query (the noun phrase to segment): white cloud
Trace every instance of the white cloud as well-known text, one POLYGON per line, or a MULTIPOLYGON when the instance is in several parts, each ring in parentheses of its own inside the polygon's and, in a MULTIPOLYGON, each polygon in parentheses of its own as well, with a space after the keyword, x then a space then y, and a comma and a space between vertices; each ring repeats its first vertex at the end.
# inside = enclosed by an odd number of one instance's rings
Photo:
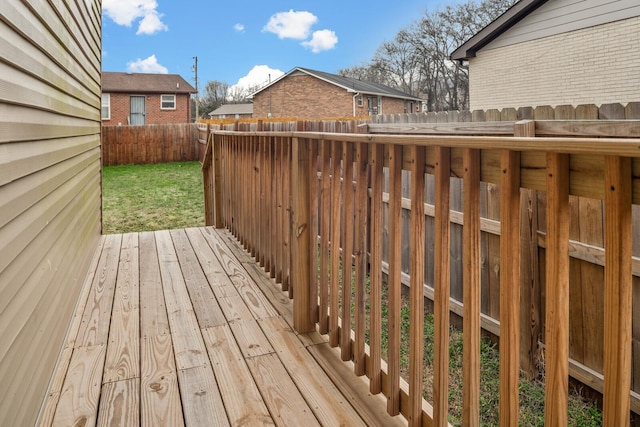
POLYGON ((240 78, 237 83, 229 88, 229 94, 233 95, 255 89, 261 87, 278 78, 285 73, 278 69, 273 69, 266 65, 256 65, 250 70, 248 74, 240 78))
POLYGON ((128 72, 139 73, 166 74, 168 74, 168 69, 157 62, 157 59, 155 55, 152 55, 145 59, 137 59, 136 61, 132 61, 127 64, 127 68, 128 72))
POLYGON ((134 21, 140 20, 137 32, 137 34, 151 34, 161 31, 167 31, 168 28, 161 20, 162 15, 157 10, 158 5, 156 0, 103 0, 102 5, 103 12, 117 24, 123 26, 131 27, 134 21))
POLYGON ((233 27, 236 32, 243 32, 245 28, 243 24, 238 23, 233 26, 235 27, 233 27))
POLYGON ((153 10, 148 13, 144 17, 140 22, 139 27, 136 34, 145 34, 150 35, 160 31, 167 31, 168 28, 161 20, 162 15, 153 10))
POLYGON ((301 42, 302 46, 311 49, 312 53, 317 53, 334 48, 338 41, 338 37, 336 35, 334 31, 329 30, 325 29, 314 32, 311 39, 307 41, 301 42))
POLYGON ((304 11, 295 11, 291 10, 288 12, 280 12, 272 15, 267 24, 264 26, 263 31, 274 33, 281 39, 290 38, 300 40, 306 39, 310 32, 312 26, 317 22, 318 18, 310 12, 304 11))

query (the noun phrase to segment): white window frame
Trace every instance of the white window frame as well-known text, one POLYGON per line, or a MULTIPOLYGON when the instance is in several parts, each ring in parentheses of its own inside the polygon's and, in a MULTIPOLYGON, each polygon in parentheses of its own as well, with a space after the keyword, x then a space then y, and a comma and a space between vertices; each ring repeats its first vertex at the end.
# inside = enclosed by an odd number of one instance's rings
POLYGON ((359 107, 363 107, 363 95, 358 95, 357 98, 357 106, 359 107))
POLYGON ((176 108, 176 95, 174 94, 162 94, 160 97, 160 106, 161 110, 175 110, 176 108), (164 103, 167 102, 171 102, 169 99, 165 100, 165 97, 170 97, 172 98, 173 106, 171 107, 164 107, 164 103))
POLYGON ((101 120, 111 120, 110 94, 111 93, 102 93, 101 96, 101 120), (103 111, 106 107, 107 112, 106 116, 105 114, 104 116, 103 111))

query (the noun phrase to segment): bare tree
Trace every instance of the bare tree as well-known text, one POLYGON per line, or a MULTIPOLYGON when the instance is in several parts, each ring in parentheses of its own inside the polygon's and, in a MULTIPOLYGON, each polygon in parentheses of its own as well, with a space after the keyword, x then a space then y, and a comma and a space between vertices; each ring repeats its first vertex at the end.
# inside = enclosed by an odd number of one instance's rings
POLYGON ((377 50, 372 60, 366 65, 340 70, 340 74, 390 86, 425 99, 429 111, 455 110, 468 108, 469 97, 468 71, 466 66, 449 59, 450 53, 514 4, 516 0, 468 0, 467 2, 451 5, 434 12, 427 12, 419 21, 400 31, 392 41, 386 42, 377 50))
POLYGON ((227 102, 226 98, 229 87, 229 84, 225 82, 215 81, 208 81, 203 91, 203 96, 199 98, 199 108, 201 115, 205 116, 210 112, 216 109, 227 102))

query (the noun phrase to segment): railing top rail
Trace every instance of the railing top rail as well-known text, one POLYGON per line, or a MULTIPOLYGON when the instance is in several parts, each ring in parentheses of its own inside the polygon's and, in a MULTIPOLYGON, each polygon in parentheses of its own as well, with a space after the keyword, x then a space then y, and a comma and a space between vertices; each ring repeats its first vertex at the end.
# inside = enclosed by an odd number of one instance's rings
POLYGON ((371 123, 360 126, 367 129, 369 133, 414 134, 438 134, 477 135, 481 134, 486 135, 514 135, 514 121, 495 121, 491 122, 462 122, 440 123, 371 123))
POLYGON ((234 136, 260 136, 311 139, 324 141, 364 142, 368 143, 433 147, 467 148, 517 151, 524 152, 542 152, 576 154, 611 155, 627 157, 640 157, 640 138, 600 137, 552 137, 548 136, 530 137, 485 136, 463 135, 425 135, 403 134, 360 134, 313 132, 259 132, 219 131, 215 130, 214 134, 234 136))

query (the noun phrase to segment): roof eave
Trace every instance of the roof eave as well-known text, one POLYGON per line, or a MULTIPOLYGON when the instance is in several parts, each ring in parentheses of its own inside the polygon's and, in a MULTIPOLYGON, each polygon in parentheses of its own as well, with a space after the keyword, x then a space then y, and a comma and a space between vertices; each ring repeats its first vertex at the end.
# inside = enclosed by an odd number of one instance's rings
POLYGON ((476 52, 502 34, 534 10, 546 2, 548 0, 520 0, 496 19, 489 24, 452 52, 450 56, 450 60, 467 60, 476 56, 476 52))

